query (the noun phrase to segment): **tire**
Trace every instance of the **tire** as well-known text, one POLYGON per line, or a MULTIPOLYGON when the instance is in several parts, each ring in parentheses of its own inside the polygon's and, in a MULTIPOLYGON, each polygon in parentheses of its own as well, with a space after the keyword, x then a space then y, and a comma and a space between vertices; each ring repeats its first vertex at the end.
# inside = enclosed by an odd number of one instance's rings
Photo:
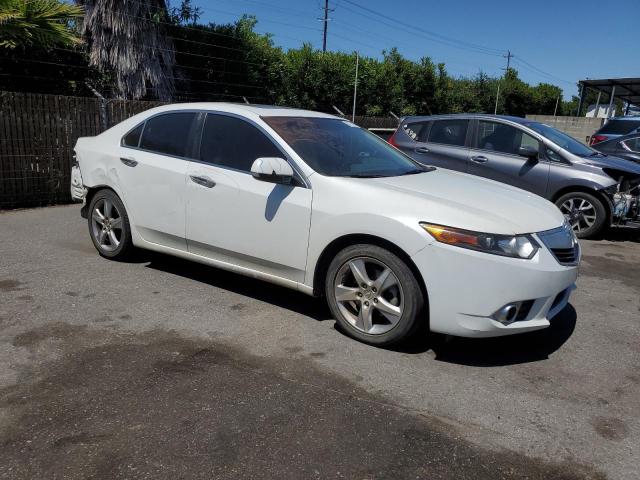
POLYGON ((603 231, 606 226, 607 216, 607 211, 602 201, 594 195, 584 192, 570 192, 559 197, 555 203, 571 224, 577 237, 586 239, 595 237, 603 231))
POLYGON ((376 245, 358 244, 345 248, 336 255, 329 266, 325 281, 325 292, 329 308, 342 330, 350 336, 367 344, 378 346, 388 346, 405 340, 418 330, 428 320, 423 316, 425 301, 422 290, 412 271, 403 260, 389 251, 376 245))
POLYGON ((130 225, 127 213, 121 200, 112 190, 104 189, 97 192, 92 198, 88 211, 88 223, 91 240, 101 256, 115 260, 123 260, 129 257, 134 248, 132 242, 130 225))

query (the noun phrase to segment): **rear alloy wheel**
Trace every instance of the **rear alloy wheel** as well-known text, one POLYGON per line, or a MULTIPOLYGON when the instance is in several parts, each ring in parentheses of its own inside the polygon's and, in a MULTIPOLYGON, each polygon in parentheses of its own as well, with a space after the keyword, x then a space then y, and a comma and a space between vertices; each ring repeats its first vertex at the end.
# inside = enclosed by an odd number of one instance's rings
POLYGON ((572 227, 575 233, 578 238, 589 238, 595 236, 602 231, 605 225, 606 217, 606 211, 604 205, 599 199, 592 195, 584 192, 573 192, 561 196, 556 202, 556 204, 572 227))
POLYGON ((88 218, 90 235, 95 247, 102 256, 113 259, 124 259, 133 248, 128 218, 124 206, 118 196, 112 190, 100 190, 93 198, 90 205, 88 218))
POLYGON ((330 308, 338 322, 348 334, 364 342, 376 345, 388 345, 401 341, 414 332, 419 325, 424 302, 422 292, 412 272, 404 262, 391 252, 374 245, 356 245, 345 249, 336 256, 329 267, 325 289, 330 308))

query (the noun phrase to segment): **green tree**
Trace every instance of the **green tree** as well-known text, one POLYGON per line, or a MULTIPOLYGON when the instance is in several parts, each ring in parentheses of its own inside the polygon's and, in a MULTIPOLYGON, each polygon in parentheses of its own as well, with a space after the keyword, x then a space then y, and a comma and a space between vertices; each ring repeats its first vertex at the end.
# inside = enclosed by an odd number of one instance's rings
POLYGON ((82 7, 68 4, 57 0, 0 0, 0 47, 4 48, 29 47, 35 46, 46 47, 57 45, 74 45, 80 43, 80 39, 70 26, 73 21, 83 15, 82 7))

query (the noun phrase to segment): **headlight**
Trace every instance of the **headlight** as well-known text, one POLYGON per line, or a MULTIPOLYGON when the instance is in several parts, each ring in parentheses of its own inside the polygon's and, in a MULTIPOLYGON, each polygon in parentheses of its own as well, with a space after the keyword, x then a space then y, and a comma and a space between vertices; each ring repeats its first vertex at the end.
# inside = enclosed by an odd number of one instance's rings
POLYGON ((504 235, 476 232, 444 226, 425 223, 419 223, 423 228, 439 242, 460 247, 492 254, 523 259, 531 259, 536 253, 540 246, 531 235, 504 235))

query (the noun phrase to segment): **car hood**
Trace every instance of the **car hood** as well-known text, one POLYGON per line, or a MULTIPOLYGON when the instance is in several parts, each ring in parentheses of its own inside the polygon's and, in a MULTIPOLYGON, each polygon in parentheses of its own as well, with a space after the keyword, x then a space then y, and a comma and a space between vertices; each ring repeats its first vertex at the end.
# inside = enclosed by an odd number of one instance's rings
POLYGON ((580 157, 580 163, 591 166, 601 168, 612 168, 634 174, 640 175, 640 165, 632 161, 617 157, 606 155, 608 156, 596 157, 580 157))
MULTIPOLYGON (((559 227, 564 223, 564 217, 555 205, 543 198, 523 190, 508 185, 474 176, 444 169, 438 169, 420 174, 381 178, 369 180, 373 185, 404 197, 402 203, 404 212, 409 212, 422 221, 477 231, 500 234, 534 233, 559 227)), ((389 200, 389 196, 380 191, 380 201, 389 200)))

